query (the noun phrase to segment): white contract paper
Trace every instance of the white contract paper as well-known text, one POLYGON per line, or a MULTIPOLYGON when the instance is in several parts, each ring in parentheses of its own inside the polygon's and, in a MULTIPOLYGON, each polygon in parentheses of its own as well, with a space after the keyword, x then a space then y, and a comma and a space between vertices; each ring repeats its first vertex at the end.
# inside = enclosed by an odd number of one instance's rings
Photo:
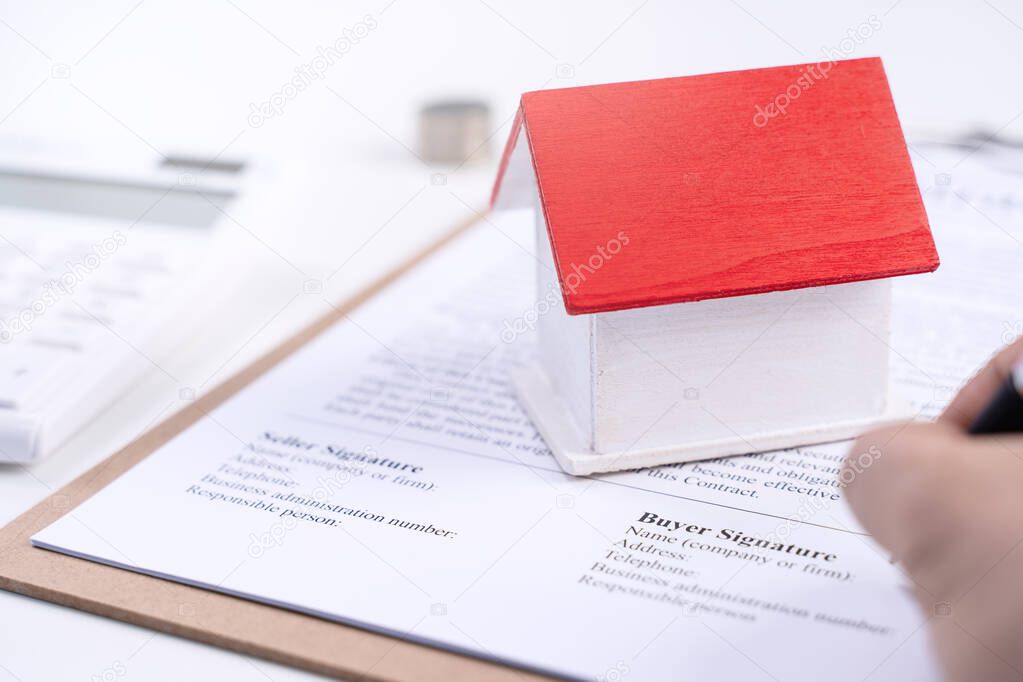
MULTIPOLYGON (((855 522, 842 501, 837 476, 848 442, 581 479, 562 474, 508 387, 508 370, 531 355, 530 321, 544 312, 544 292, 536 293, 530 214, 484 221, 34 538, 37 546, 259 601, 489 659, 577 679, 924 680, 936 675, 927 647, 927 614, 912 601, 909 581, 855 522)), ((921 417, 934 416, 978 363, 1021 329, 1023 278, 1020 220, 1023 200, 977 168, 970 186, 964 163, 944 182, 942 151, 929 148, 917 165, 943 263, 937 274, 900 279, 894 292, 893 381, 921 417)))

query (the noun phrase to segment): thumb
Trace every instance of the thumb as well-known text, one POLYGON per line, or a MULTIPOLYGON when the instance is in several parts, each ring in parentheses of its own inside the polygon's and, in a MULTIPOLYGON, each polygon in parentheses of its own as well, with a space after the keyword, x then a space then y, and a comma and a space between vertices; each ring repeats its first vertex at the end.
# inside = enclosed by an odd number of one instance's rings
POLYGON ((967 439, 955 425, 938 423, 932 424, 907 423, 874 430, 864 434, 855 442, 845 461, 841 475, 847 501, 859 521, 872 536, 910 569, 919 559, 920 548, 926 546, 931 525, 929 521, 944 489, 951 485, 950 460, 954 459, 953 454, 967 439))

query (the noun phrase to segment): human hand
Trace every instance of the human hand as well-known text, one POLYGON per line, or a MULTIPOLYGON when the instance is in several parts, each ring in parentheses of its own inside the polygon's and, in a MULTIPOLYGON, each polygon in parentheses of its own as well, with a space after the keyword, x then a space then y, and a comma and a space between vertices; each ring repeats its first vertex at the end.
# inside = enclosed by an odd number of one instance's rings
POLYGON ((972 682, 982 680, 1023 680, 1023 434, 968 435, 966 429, 1006 378, 1023 352, 1022 339, 1005 348, 962 389, 938 420, 931 424, 904 424, 874 430, 859 437, 848 456, 842 476, 850 506, 866 530, 893 555, 913 581, 917 597, 930 623, 934 648, 949 680, 972 682))

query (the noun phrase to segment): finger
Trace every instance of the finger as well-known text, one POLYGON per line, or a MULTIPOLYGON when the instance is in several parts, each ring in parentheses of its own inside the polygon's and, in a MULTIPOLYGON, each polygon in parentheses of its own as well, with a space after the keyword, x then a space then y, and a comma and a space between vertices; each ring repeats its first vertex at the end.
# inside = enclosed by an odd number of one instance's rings
POLYGON ((918 548, 928 526, 928 516, 941 501, 942 490, 951 485, 946 479, 951 469, 952 453, 968 439, 958 428, 945 424, 919 424, 908 423, 874 430, 863 435, 855 442, 843 466, 841 476, 846 498, 860 523, 883 546, 900 559, 918 548))
POLYGON ((936 423, 879 429, 864 435, 856 443, 842 470, 846 496, 862 525, 894 556, 911 580, 924 613, 938 615, 931 621, 950 680, 1009 679, 1003 667, 991 667, 984 662, 1022 661, 1017 634, 1023 619, 1023 594, 1018 576, 1023 572, 1023 501, 1018 492, 1023 483, 1023 435, 966 436, 956 425, 936 423))
POLYGON ((938 421, 953 425, 966 430, 1009 375, 1013 366, 1023 351, 1023 336, 999 351, 986 366, 979 371, 958 393, 939 418, 938 421))

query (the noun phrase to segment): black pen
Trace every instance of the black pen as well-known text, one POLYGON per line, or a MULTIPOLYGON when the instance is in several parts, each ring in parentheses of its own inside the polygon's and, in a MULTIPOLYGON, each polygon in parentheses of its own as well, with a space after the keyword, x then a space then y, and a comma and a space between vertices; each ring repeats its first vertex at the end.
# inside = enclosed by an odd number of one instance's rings
POLYGON ((986 407, 980 412, 968 429, 969 433, 974 434, 1016 432, 1023 432, 1023 398, 1020 394, 1020 389, 1023 385, 1023 363, 1017 363, 986 407))

